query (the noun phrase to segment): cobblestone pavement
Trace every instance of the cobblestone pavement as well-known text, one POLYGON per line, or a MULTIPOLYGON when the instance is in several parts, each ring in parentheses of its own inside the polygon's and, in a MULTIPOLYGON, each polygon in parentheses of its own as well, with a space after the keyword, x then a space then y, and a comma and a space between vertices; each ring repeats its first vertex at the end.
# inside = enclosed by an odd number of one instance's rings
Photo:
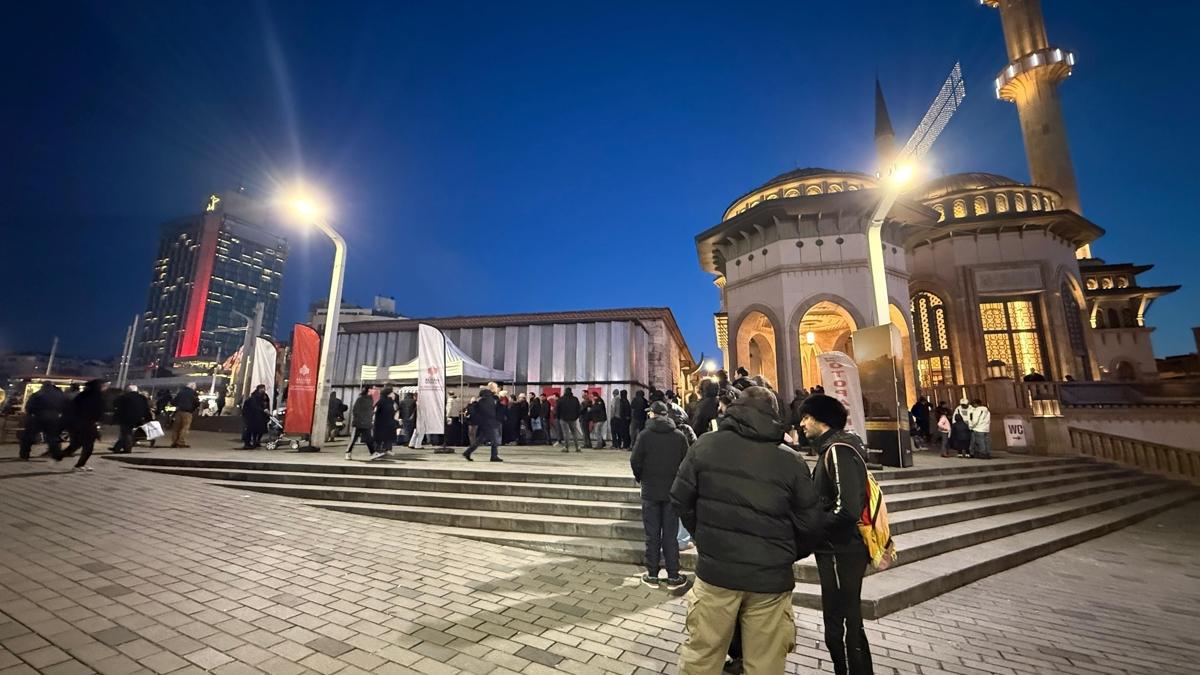
MULTIPOLYGON (((600 563, 457 539, 419 525, 304 507, 295 500, 213 486, 198 479, 140 472, 97 457, 92 474, 72 474, 48 461, 16 462, 14 446, 3 446, 0 460, 0 674, 21 673, 347 673, 672 673, 682 633, 683 600, 639 586, 634 566, 600 563)), ((1195 673, 1200 663, 1200 506, 1194 502, 1117 533, 1080 545, 949 593, 867 625, 879 673, 1195 673)), ((797 609, 798 646, 788 665, 791 672, 831 672, 821 640, 819 612, 797 609)))

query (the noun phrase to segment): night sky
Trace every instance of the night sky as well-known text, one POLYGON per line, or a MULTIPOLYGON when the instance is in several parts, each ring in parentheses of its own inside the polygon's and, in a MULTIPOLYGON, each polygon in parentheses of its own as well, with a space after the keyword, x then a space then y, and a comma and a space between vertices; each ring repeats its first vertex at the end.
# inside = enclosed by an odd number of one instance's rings
MULTIPOLYGON (((1007 63, 998 14, 973 0, 873 1, 829 3, 419 3, 181 2, 9 3, 0 37, 5 74, 0 109, 3 178, 0 182, 0 350, 47 350, 55 334, 65 354, 105 356, 118 354, 126 325, 144 307, 160 222, 201 209, 208 194, 242 184, 267 193, 302 176, 327 191, 350 251, 345 299, 368 305, 374 294, 395 295, 401 314, 422 316, 662 305, 672 307, 695 356, 716 351, 711 314, 718 309, 718 292, 698 264, 692 237, 715 223, 733 199, 783 171, 806 166, 872 171, 873 79, 881 78, 900 141, 910 133, 956 59, 962 60, 969 97, 931 153, 929 175, 974 170, 1028 179, 1015 107, 994 98, 991 79, 1007 63)), ((1093 249, 1110 262, 1155 263, 1143 284, 1184 284, 1184 290, 1156 303, 1149 314, 1158 355, 1189 352, 1200 294, 1195 200, 1199 192, 1195 35, 1200 3, 1043 0, 1051 42, 1075 51, 1078 65, 1061 92, 1085 215, 1110 232, 1093 249)), ((331 246, 297 230, 287 270, 279 333, 327 291, 331 246)))

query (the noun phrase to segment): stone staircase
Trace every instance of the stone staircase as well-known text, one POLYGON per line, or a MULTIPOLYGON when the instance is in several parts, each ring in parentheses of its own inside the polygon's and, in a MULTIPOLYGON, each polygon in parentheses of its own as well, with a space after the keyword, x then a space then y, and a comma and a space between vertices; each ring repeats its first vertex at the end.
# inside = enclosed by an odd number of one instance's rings
MULTIPOLYGON (((1084 458, 1047 459, 1009 459, 949 466, 874 472, 887 497, 891 526, 901 553, 897 565, 864 580, 863 615, 874 619, 1052 552, 1107 533, 1196 497, 1195 488, 1084 458)), ((310 505, 333 510, 422 523, 463 538, 603 560, 640 564, 643 552, 639 491, 628 476, 483 468, 437 468, 395 463, 305 463, 289 461, 204 460, 127 454, 112 458, 145 470, 203 478, 228 487, 297 498, 310 505)), ((794 601, 803 606, 820 607, 820 591, 815 563, 811 558, 796 563, 794 601)), ((684 552, 684 569, 694 566, 694 553, 684 552)))

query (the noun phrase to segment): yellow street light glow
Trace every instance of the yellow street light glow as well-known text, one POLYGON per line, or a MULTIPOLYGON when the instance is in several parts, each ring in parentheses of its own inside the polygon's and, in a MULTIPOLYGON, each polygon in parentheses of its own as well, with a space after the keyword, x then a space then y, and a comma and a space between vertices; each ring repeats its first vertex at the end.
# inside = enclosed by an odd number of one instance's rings
POLYGON ((806 343, 810 345, 815 344, 815 333, 812 331, 808 331, 806 334, 806 343))
POLYGON ((896 186, 902 186, 909 182, 913 177, 915 172, 913 165, 905 163, 895 166, 888 179, 896 186))
POLYGON ((716 368, 714 361, 710 360, 706 360, 704 366, 706 372, 711 375, 715 372, 716 368))

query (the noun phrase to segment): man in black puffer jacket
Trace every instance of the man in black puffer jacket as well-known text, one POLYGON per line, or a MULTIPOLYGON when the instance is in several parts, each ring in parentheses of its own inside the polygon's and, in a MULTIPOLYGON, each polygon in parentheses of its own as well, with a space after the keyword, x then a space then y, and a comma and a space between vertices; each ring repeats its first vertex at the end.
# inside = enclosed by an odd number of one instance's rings
POLYGON ((497 410, 498 404, 495 394, 499 387, 494 383, 490 383, 487 387, 480 389, 479 395, 472 412, 472 423, 477 425, 476 440, 463 453, 463 457, 469 461, 473 461, 471 456, 480 443, 489 443, 491 454, 490 461, 495 462, 504 461, 499 457, 498 448, 501 442, 501 424, 497 410))
POLYGON ((669 588, 682 594, 688 579, 679 572, 679 546, 677 541, 679 518, 670 502, 670 491, 679 467, 688 450, 689 442, 670 419, 667 406, 662 402, 655 402, 648 410, 648 423, 633 447, 630 462, 635 479, 641 487, 643 521, 646 534, 646 574, 641 578, 645 585, 657 588, 659 584, 660 559, 665 565, 668 576, 666 582, 669 588))
POLYGON ((671 490, 671 499, 685 526, 694 535, 699 555, 696 584, 689 593, 688 636, 681 653, 679 672, 720 672, 736 623, 740 621, 747 672, 783 672, 786 655, 795 647, 795 627, 791 601, 794 584, 792 563, 808 554, 821 528, 821 512, 806 463, 783 443, 783 425, 775 395, 764 387, 749 387, 728 406, 717 431, 701 435, 684 459, 671 490))

